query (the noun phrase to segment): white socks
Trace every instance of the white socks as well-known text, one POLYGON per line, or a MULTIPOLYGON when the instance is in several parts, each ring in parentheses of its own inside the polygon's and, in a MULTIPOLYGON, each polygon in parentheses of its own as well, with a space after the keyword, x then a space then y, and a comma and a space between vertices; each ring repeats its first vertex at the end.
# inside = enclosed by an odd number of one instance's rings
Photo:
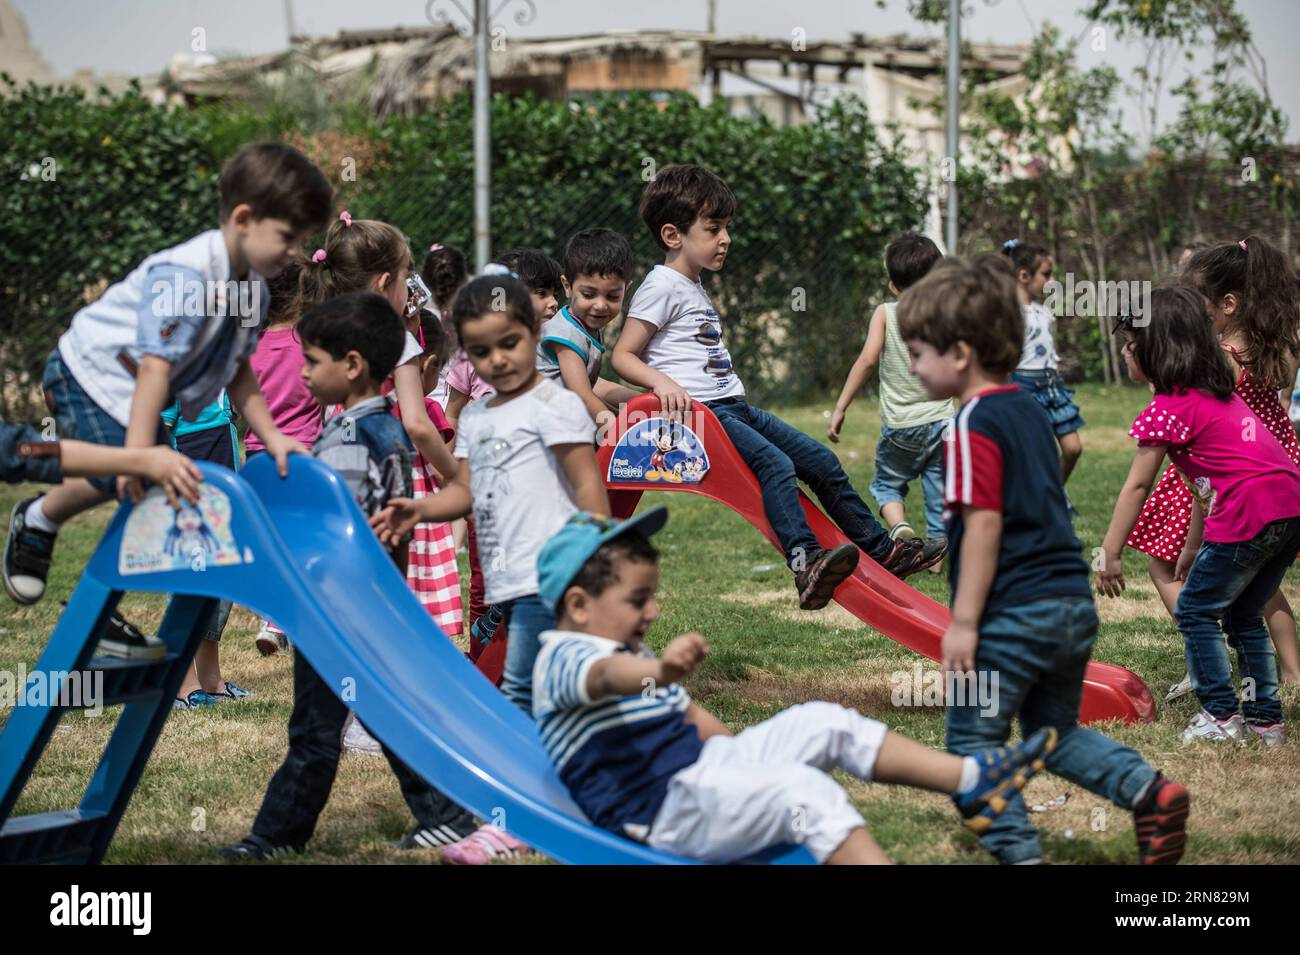
POLYGON ((45 514, 41 506, 44 499, 43 495, 31 503, 26 510, 24 518, 26 525, 35 529, 46 533, 57 534, 62 524, 51 521, 45 514))
POLYGON ((955 794, 963 794, 973 790, 980 778, 980 769, 973 756, 965 756, 962 760, 962 771, 960 781, 955 794))

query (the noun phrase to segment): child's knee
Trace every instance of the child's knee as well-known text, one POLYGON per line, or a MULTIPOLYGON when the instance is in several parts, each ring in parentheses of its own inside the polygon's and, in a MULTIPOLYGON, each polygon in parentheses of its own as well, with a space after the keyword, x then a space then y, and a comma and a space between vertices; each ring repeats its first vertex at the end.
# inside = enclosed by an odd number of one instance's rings
POLYGON ((804 845, 819 863, 825 861, 848 837, 852 830, 866 826, 862 816, 853 806, 845 790, 826 773, 811 767, 793 765, 786 774, 778 791, 768 803, 772 810, 783 814, 783 828, 789 841, 804 845))

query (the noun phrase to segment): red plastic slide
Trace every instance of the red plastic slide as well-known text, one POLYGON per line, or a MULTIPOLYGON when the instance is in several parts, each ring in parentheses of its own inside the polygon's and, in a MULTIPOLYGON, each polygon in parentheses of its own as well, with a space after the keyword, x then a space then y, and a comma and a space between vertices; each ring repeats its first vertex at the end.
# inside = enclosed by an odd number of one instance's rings
MULTIPOLYGON (((759 484, 710 410, 696 402, 684 427, 667 428, 654 395, 636 397, 621 412, 614 435, 605 436, 598 448, 598 462, 605 476, 615 517, 630 517, 644 491, 689 491, 709 497, 737 511, 777 546, 777 539, 765 516, 759 484)), ((834 599, 849 612, 897 642, 932 660, 939 660, 940 642, 950 618, 948 609, 889 574, 864 554, 853 576, 838 588, 834 599)), ((1095 661, 1088 665, 1080 714, 1083 723, 1116 718, 1128 723, 1153 719, 1156 705, 1144 681, 1124 667, 1095 661)), ((835 546, 847 540, 826 515, 801 493, 801 501, 811 528, 823 547, 835 546)))

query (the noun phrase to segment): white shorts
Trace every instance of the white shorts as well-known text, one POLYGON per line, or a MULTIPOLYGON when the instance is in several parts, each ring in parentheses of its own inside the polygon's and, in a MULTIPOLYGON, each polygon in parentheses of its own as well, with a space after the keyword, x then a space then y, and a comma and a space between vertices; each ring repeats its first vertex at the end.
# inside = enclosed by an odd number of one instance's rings
POLYGON ((804 845, 821 864, 864 822, 842 787, 827 774, 838 767, 868 782, 887 731, 885 725, 839 705, 814 701, 789 708, 733 737, 717 736, 707 740, 697 761, 673 776, 646 840, 654 848, 705 862, 731 862, 775 845, 794 843, 804 845))

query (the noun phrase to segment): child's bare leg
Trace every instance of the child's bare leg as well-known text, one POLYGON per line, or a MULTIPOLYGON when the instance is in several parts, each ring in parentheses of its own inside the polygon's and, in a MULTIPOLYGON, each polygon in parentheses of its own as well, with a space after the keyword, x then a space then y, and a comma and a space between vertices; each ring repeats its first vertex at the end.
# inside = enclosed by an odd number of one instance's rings
POLYGON ((826 865, 889 865, 893 863, 864 828, 857 828, 852 831, 846 839, 826 860, 826 865))
POLYGON ((1148 571, 1150 578, 1168 613, 1172 617, 1182 586, 1183 581, 1174 580, 1175 564, 1169 561, 1153 557, 1148 561, 1148 571))
POLYGON ((468 524, 464 518, 459 518, 452 522, 452 531, 454 547, 457 553, 466 543, 468 528, 468 524))
POLYGON ((1295 616, 1284 594, 1279 590, 1265 606, 1264 613, 1269 632, 1277 653, 1280 682, 1284 684, 1300 683, 1300 650, 1297 646, 1297 632, 1295 616))
POLYGON ((1058 440, 1061 451, 1061 462, 1062 484, 1067 482, 1083 451, 1080 435, 1077 431, 1060 436, 1058 440))
POLYGON ((203 639, 196 653, 194 660, 194 672, 202 689, 209 693, 224 692, 225 688, 219 660, 220 641, 203 639))
POLYGON ((46 493, 41 500, 41 512, 52 522, 61 524, 75 516, 105 501, 110 500, 111 496, 99 491, 83 478, 69 478, 46 493))
POLYGON ((887 528, 892 527, 896 524, 906 519, 905 510, 903 503, 896 501, 891 501, 884 504, 881 508, 881 514, 884 519, 884 523, 887 528))
POLYGON ((961 782, 963 757, 932 749, 889 730, 877 755, 873 775, 873 781, 906 785, 949 794, 955 792, 961 782))

